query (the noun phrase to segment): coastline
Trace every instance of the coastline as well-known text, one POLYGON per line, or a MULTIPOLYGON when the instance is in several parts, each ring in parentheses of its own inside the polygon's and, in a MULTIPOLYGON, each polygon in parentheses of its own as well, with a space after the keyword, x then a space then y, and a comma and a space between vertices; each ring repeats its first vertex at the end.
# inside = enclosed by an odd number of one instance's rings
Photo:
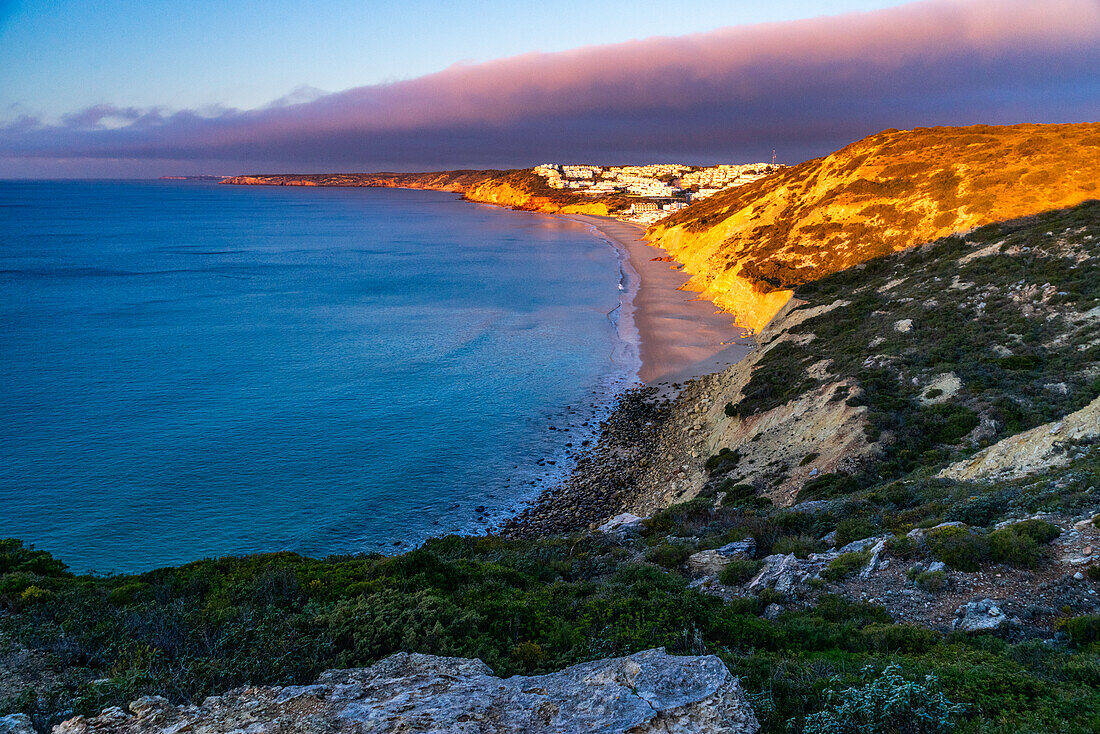
POLYGON ((681 442, 683 403, 691 403, 698 388, 684 389, 694 380, 720 371, 744 358, 756 344, 749 331, 735 325, 734 316, 683 287, 689 278, 662 248, 646 243, 642 226, 607 217, 566 215, 570 219, 590 228, 619 252, 625 282, 618 327, 621 340, 636 348, 639 361, 638 379, 641 384, 616 396, 607 418, 599 423, 594 443, 573 456, 574 462, 567 475, 548 485, 516 513, 493 530, 509 537, 535 537, 585 529, 634 507, 653 482, 653 471, 660 465, 662 451, 681 442))
POLYGON ((696 377, 716 372, 744 358, 751 349, 750 331, 734 325, 734 316, 693 292, 682 288, 690 279, 662 248, 648 243, 643 239, 645 229, 641 226, 611 218, 588 215, 565 215, 569 219, 587 225, 622 253, 628 281, 627 294, 623 307, 635 327, 641 365, 637 378, 644 384, 658 388, 662 396, 673 395, 676 386, 696 377))

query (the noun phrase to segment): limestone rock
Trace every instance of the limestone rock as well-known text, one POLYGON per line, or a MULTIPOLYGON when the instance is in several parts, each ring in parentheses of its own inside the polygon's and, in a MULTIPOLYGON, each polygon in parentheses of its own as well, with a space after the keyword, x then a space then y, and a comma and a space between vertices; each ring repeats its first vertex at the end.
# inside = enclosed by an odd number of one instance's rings
POLYGON ((866 538, 850 542, 838 550, 839 554, 858 552, 862 552, 869 549, 873 549, 880 544, 883 544, 892 536, 888 534, 884 535, 866 538))
POLYGON ((631 513, 622 513, 612 518, 602 525, 598 527, 598 531, 606 534, 629 535, 636 534, 641 528, 641 522, 645 519, 631 513))
POLYGON ((602 733, 755 734, 760 728, 739 683, 716 656, 671 656, 658 648, 625 657, 581 664, 549 675, 497 678, 482 661, 398 652, 368 668, 324 672, 314 685, 240 688, 205 700, 201 705, 173 706, 160 697, 146 697, 130 704, 130 714, 114 707, 91 719, 76 717, 54 727, 54 734, 147 734, 188 731, 194 734, 368 734, 428 732, 435 734, 557 733, 582 732, 602 733))
POLYGON ((732 542, 717 549, 701 551, 693 554, 686 560, 688 568, 693 574, 708 576, 717 576, 733 559, 750 559, 755 549, 755 540, 751 537, 746 539, 732 542))
POLYGON ((792 554, 783 555, 779 554, 774 554, 763 559, 765 565, 753 579, 748 583, 748 590, 754 593, 765 588, 773 588, 777 591, 784 592, 790 589, 800 580, 801 568, 798 559, 792 554))
POLYGON ((0 734, 35 734, 30 718, 25 714, 17 713, 4 716, 0 716, 0 734))
POLYGON ((874 544, 871 550, 871 557, 866 566, 860 571, 860 578, 865 580, 870 578, 880 567, 884 567, 888 564, 888 560, 881 558, 886 546, 886 540, 883 539, 874 544))
POLYGON ((991 599, 987 598, 967 603, 961 606, 956 610, 956 618, 952 623, 952 629, 970 632, 976 632, 993 630, 1010 621, 1006 614, 991 599))
POLYGON ((1070 460, 1063 447, 1069 442, 1100 437, 1100 396, 1085 407, 1061 419, 1009 437, 979 452, 969 459, 951 465, 939 473, 940 477, 961 480, 973 480, 991 478, 1009 479, 1021 477, 1037 471, 1065 465, 1070 460))

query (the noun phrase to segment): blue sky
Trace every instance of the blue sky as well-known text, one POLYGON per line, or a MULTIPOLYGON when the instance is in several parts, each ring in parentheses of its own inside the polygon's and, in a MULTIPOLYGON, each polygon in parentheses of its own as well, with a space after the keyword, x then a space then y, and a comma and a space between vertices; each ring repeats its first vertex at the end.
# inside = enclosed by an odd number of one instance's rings
POLYGON ((644 0, 557 0, 532 4, 523 0, 443 1, 363 1, 297 2, 289 0, 135 0, 0 2, 0 120, 27 113, 49 119, 100 103, 139 107, 200 108, 219 105, 241 108, 256 108, 304 86, 333 91, 420 76, 460 62, 478 62, 534 51, 555 51, 659 35, 684 35, 732 25, 777 21, 898 5, 897 0, 777 0, 773 2, 705 0, 679 2, 644 0))

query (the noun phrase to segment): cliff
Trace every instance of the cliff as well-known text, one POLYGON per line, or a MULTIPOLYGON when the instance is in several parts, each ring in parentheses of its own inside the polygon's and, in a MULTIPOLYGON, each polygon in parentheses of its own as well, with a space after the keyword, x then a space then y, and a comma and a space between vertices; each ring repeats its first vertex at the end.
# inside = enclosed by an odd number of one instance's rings
POLYGON ((448 191, 462 194, 463 198, 474 202, 494 204, 524 210, 548 213, 608 215, 629 203, 618 197, 595 197, 569 193, 549 187, 544 180, 529 169, 511 170, 466 170, 418 173, 390 173, 279 175, 254 175, 238 176, 226 179, 221 183, 233 185, 325 186, 398 188, 448 191))
POLYGON ((887 130, 861 140, 823 158, 811 160, 743 187, 726 190, 660 221, 649 230, 647 237, 677 258, 694 277, 688 285, 735 315, 747 326, 758 331, 781 309, 796 287, 873 258, 987 224, 1074 205, 1100 196, 1100 123, 1079 124, 919 128, 907 131, 887 130))
POLYGON ((1100 385, 1100 202, 1091 201, 1072 208, 993 225, 880 258, 798 287, 794 297, 756 337, 757 348, 745 359, 722 372, 702 378, 683 393, 656 449, 660 456, 631 511, 644 516, 730 478, 779 505, 843 494, 934 468, 955 479, 972 480, 991 472, 959 468, 993 466, 1002 476, 1022 476, 1041 466, 1047 471, 1071 461, 1066 445, 1095 440, 1096 401, 1100 385), (705 465, 724 449, 738 458, 705 465))

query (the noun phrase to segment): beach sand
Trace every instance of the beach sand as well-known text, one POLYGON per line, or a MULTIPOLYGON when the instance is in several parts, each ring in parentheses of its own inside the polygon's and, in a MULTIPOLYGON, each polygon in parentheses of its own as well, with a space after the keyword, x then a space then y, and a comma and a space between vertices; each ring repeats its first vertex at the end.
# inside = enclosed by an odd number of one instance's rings
POLYGON ((644 227, 611 218, 587 215, 571 215, 570 218, 593 227, 626 254, 627 290, 634 292, 631 311, 638 334, 641 363, 639 379, 646 384, 666 388, 701 375, 715 372, 742 359, 751 349, 752 341, 744 338, 749 332, 734 325, 734 317, 692 291, 680 290, 690 277, 676 268, 676 262, 664 262, 654 259, 669 256, 664 249, 647 244, 643 239, 644 227))

